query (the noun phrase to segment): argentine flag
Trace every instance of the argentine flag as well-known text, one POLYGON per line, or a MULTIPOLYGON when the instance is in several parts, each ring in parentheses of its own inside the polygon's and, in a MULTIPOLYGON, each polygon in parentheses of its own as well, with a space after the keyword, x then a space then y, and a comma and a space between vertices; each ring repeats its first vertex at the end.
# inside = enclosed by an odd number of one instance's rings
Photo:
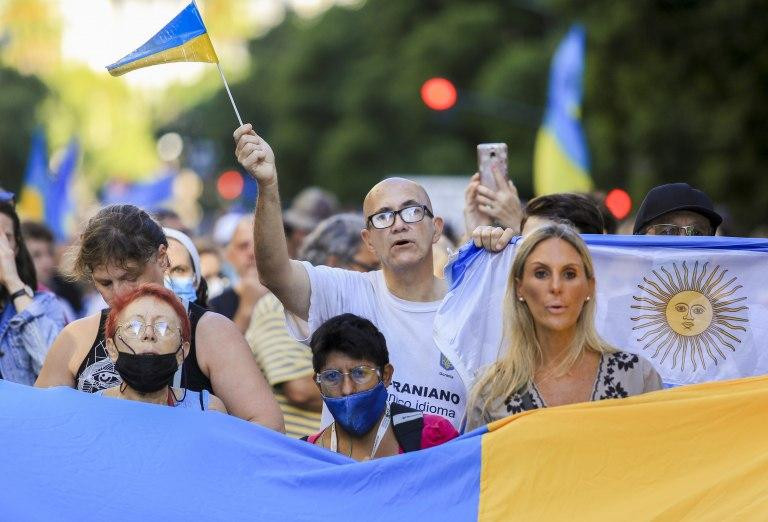
MULTIPOLYGON (((743 238, 584 235, 595 264, 597 296, 596 327, 603 338, 619 349, 643 356, 653 364, 667 386, 672 386, 768 374, 768 288, 765 267, 768 260, 768 240, 743 238)), ((516 243, 516 239, 500 254, 490 254, 471 245, 464 246, 445 272, 453 285, 435 321, 434 335, 438 346, 458 355, 454 362, 470 387, 480 369, 496 360, 502 347, 502 308, 516 243)))

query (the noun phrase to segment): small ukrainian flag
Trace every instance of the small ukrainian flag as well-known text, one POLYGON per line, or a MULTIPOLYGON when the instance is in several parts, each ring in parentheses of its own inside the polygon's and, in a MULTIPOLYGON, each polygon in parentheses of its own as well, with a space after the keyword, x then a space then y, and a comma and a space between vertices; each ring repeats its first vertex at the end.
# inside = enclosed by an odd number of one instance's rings
POLYGON ((560 192, 588 192, 592 187, 592 182, 589 172, 589 156, 585 135, 581 125, 582 80, 584 67, 585 45, 586 38, 584 28, 575 24, 561 42, 553 58, 550 73, 548 100, 544 121, 537 135, 534 156, 534 190, 537 196, 560 192))
POLYGON ((180 13, 148 41, 140 47, 118 61, 106 67, 108 71, 112 76, 119 76, 133 70, 158 64, 176 62, 201 62, 218 63, 218 58, 212 44, 201 16, 194 1, 180 13))

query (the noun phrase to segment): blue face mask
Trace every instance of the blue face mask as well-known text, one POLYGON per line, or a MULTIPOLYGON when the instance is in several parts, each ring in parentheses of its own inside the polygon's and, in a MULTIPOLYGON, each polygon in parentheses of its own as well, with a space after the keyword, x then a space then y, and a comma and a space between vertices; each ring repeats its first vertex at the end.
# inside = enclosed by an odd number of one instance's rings
POLYGON ((175 294, 179 298, 188 302, 195 302, 197 297, 193 278, 164 276, 164 286, 175 294))
POLYGON ((359 437, 370 431, 376 421, 380 419, 386 407, 387 391, 384 383, 380 382, 369 390, 342 397, 329 397, 323 396, 324 401, 335 421, 346 431, 359 437))

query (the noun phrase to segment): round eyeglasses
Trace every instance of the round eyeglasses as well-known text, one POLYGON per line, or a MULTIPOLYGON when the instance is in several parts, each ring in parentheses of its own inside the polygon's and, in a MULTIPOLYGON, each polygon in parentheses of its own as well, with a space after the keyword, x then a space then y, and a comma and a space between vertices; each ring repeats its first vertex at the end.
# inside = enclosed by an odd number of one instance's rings
POLYGON ((416 223, 422 221, 425 216, 433 218, 433 213, 424 205, 408 206, 396 211, 392 210, 380 212, 373 214, 367 218, 367 223, 377 229, 383 229, 391 227, 395 223, 396 216, 400 216, 403 222, 408 223, 416 223))
POLYGON ((180 329, 172 327, 166 320, 159 320, 153 323, 146 323, 138 319, 134 319, 118 325, 118 329, 126 338, 137 339, 144 337, 147 327, 151 326, 156 337, 161 338, 169 338, 177 332, 180 334, 180 329))
POLYGON ((356 385, 363 386, 371 385, 377 380, 381 378, 381 374, 380 370, 366 365, 361 365, 344 372, 338 369, 329 369, 317 374, 315 378, 316 382, 320 385, 324 395, 337 395, 342 387, 345 376, 349 376, 356 385))
POLYGON ((708 231, 704 231, 698 227, 692 225, 684 226, 672 224, 657 224, 649 227, 649 230, 653 230, 653 235, 680 236, 704 236, 709 235, 708 231))

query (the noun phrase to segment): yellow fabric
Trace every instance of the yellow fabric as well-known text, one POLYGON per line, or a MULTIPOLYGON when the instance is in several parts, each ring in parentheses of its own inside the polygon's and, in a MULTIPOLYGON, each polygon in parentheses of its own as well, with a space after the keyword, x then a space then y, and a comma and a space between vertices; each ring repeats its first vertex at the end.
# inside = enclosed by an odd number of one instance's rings
POLYGON ((171 48, 126 64, 109 71, 112 76, 118 76, 137 69, 158 64, 176 62, 201 62, 218 63, 218 58, 213 47, 208 34, 205 33, 196 37, 177 47, 171 48))
POLYGON ((25 220, 38 221, 44 221, 44 202, 42 196, 39 191, 27 186, 22 189, 20 199, 16 207, 16 209, 20 217, 25 220))
POLYGON ((287 330, 283 306, 273 294, 268 293, 257 302, 245 337, 266 379, 273 388, 274 393, 283 413, 287 435, 297 438, 316 433, 319 429, 321 416, 320 412, 315 412, 292 406, 281 392, 280 385, 288 381, 303 378, 310 378, 314 376, 311 353, 309 348, 293 339, 287 330))
POLYGON ((592 187, 591 177, 585 171, 568 158, 550 131, 543 127, 537 132, 534 154, 534 191, 537 196, 563 192, 589 192, 592 187))
POLYGON ((484 436, 478 520, 484 522, 519 520, 567 521, 588 520, 645 520, 678 521, 768 520, 768 377, 756 377, 665 390, 620 400, 608 400, 526 412, 489 424, 489 433, 484 436))

